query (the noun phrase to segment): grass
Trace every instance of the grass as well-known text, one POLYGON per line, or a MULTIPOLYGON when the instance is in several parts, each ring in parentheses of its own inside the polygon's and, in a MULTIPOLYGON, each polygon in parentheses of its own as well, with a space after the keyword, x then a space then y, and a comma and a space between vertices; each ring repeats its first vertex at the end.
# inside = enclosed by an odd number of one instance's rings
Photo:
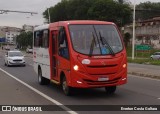
POLYGON ((130 58, 128 58, 128 62, 131 63, 145 64, 158 65, 160 65, 160 60, 153 60, 146 58, 142 58, 144 59, 140 58, 136 58, 133 60, 130 58))
POLYGON ((156 65, 160 65, 160 60, 151 60, 150 57, 154 52, 160 52, 160 50, 154 49, 151 50, 146 52, 135 51, 135 59, 133 60, 131 59, 132 53, 132 49, 133 48, 129 47, 125 50, 127 51, 128 61, 129 63, 133 63, 146 64, 156 65))

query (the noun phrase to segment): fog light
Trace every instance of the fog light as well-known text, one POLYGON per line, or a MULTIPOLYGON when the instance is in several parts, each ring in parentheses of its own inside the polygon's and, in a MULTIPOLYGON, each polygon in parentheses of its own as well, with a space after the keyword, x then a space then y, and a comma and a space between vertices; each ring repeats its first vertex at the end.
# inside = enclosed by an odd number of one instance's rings
POLYGON ((78 71, 78 68, 80 68, 76 65, 72 68, 76 71, 78 71))
POLYGON ((82 84, 82 82, 81 81, 77 81, 78 84, 82 84))

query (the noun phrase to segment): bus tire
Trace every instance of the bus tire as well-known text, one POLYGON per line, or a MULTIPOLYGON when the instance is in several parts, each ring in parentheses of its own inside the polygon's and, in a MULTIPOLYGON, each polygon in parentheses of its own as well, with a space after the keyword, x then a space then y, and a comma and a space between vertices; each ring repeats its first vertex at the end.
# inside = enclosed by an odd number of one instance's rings
POLYGON ((115 86, 108 86, 110 87, 105 87, 106 93, 109 94, 114 94, 116 90, 117 87, 115 86))
POLYGON ((45 78, 42 76, 42 72, 40 68, 38 70, 38 81, 40 85, 46 85, 50 83, 50 80, 45 78))
POLYGON ((62 80, 62 88, 65 95, 68 96, 72 95, 71 90, 72 88, 68 86, 67 81, 65 75, 62 80))

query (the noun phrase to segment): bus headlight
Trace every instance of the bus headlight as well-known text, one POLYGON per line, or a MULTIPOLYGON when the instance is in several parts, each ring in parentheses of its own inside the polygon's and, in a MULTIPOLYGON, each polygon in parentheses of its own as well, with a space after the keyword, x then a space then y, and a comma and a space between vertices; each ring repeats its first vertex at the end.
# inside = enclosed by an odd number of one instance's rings
POLYGON ((76 71, 78 71, 79 68, 78 65, 74 65, 73 69, 76 71))

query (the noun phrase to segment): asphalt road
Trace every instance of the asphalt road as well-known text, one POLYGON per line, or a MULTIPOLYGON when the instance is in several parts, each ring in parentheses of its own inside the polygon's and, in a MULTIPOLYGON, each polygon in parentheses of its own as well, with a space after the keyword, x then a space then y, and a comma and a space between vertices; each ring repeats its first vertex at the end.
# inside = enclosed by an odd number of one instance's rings
MULTIPOLYGON (((104 88, 90 89, 80 89, 76 90, 76 94, 73 96, 69 96, 69 97, 64 95, 60 87, 53 84, 48 85, 46 86, 42 86, 38 84, 37 77, 33 69, 32 62, 32 58, 26 57, 26 63, 27 61, 26 67, 8 67, 4 66, 4 62, 3 55, 0 51, 0 68, 6 71, 11 74, 15 77, 19 79, 48 96, 53 99, 64 105, 160 105, 160 81, 151 79, 136 77, 138 76, 133 76, 129 75, 127 84, 122 86, 119 86, 115 94, 113 95, 106 95, 104 88)), ((156 111, 150 112, 144 111, 130 111, 132 112, 125 111, 121 111, 117 113, 120 114, 129 114, 127 113, 134 114, 148 114, 152 113, 157 114, 160 112, 156 111)), ((84 111, 76 111, 77 113, 88 114, 95 114, 99 113, 100 114, 104 114, 108 113, 117 114, 116 110, 111 112, 107 111, 108 112, 102 111, 88 111, 90 112, 84 111)), ((40 103, 44 104, 45 104, 45 102, 48 104, 52 104, 52 102, 47 102, 45 98, 42 99, 40 96, 35 99, 39 99, 40 103), (43 102, 44 99, 44 103, 43 102)), ((25 92, 25 94, 31 94, 31 92, 25 92)), ((28 99, 23 98, 24 102, 28 99)), ((35 94, 33 90, 32 92, 35 94)), ((17 92, 16 90, 15 93, 17 92)))

